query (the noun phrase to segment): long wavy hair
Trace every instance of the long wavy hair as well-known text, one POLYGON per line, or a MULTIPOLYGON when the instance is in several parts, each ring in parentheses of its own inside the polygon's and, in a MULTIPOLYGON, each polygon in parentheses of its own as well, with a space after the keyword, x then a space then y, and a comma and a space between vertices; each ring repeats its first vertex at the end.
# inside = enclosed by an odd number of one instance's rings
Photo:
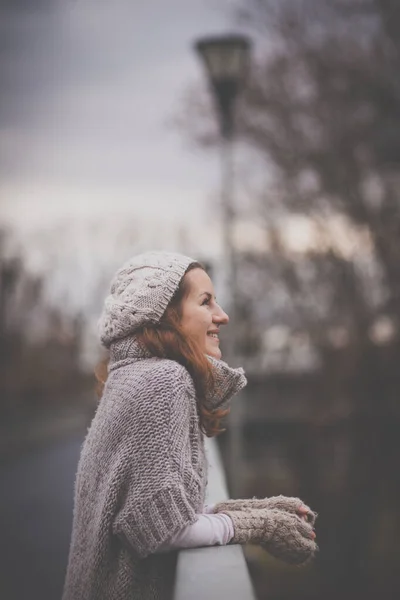
MULTIPOLYGON (((138 340, 153 356, 174 360, 184 366, 192 377, 195 386, 197 407, 201 431, 208 437, 213 437, 225 431, 221 426, 221 420, 229 414, 230 409, 221 409, 209 410, 205 405, 206 395, 213 391, 214 383, 212 368, 205 354, 192 339, 183 334, 180 324, 182 315, 182 304, 189 292, 189 286, 186 274, 190 271, 197 268, 205 269, 200 263, 195 262, 190 264, 183 277, 162 318, 158 324, 143 326, 134 333, 138 340)), ((108 358, 99 364, 95 371, 97 382, 96 390, 99 398, 101 397, 108 374, 108 358)))

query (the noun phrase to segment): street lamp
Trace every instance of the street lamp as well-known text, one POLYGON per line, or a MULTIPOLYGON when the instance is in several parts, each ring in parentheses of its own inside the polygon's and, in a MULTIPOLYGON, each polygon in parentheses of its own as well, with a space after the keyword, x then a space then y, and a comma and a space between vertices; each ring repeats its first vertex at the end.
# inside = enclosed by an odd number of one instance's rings
POLYGON ((226 35, 224 36, 202 38, 196 42, 195 46, 204 64, 217 106, 222 138, 232 138, 234 131, 234 108, 236 99, 249 68, 250 40, 244 35, 226 35))
MULTIPOLYGON (((235 130, 235 108, 237 97, 243 85, 249 69, 251 44, 249 39, 242 35, 225 35, 223 36, 202 38, 196 42, 195 47, 206 69, 207 76, 214 98, 219 120, 221 144, 222 174, 221 202, 226 285, 226 291, 230 293, 230 304, 228 308, 233 324, 228 330, 227 349, 224 353, 228 361, 235 360, 237 347, 236 343, 235 322, 237 315, 237 273, 236 256, 233 238, 233 230, 235 215, 233 203, 234 170, 233 159, 233 145, 235 130)), ((242 415, 241 402, 232 405, 230 414, 229 459, 230 490, 236 495, 241 493, 241 483, 243 466, 242 415)))
MULTIPOLYGON (((232 321, 234 323, 237 303, 236 298, 236 259, 233 238, 234 213, 233 198, 234 171, 233 164, 233 145, 235 130, 235 107, 237 98, 249 69, 251 42, 247 36, 234 34, 201 38, 195 43, 195 47, 205 67, 208 81, 213 94, 218 116, 221 136, 222 184, 221 194, 223 238, 226 280, 226 290, 230 295, 231 300, 229 310, 232 321)), ((227 345, 227 358, 234 359, 236 346, 235 341, 234 325, 230 329, 230 334, 227 345)))

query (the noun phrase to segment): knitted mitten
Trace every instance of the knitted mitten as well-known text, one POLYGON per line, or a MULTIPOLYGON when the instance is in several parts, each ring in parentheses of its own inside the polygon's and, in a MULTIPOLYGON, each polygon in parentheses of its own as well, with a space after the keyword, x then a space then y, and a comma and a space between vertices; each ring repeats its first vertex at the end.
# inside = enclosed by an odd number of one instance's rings
POLYGON ((311 524, 307 523, 298 516, 278 509, 267 509, 253 509, 229 511, 222 511, 231 518, 234 528, 234 536, 229 544, 258 543, 272 555, 277 558, 291 564, 304 564, 312 559, 318 548, 312 537, 313 528, 311 524))
POLYGON ((305 507, 308 511, 306 515, 308 522, 314 527, 318 514, 313 511, 298 498, 279 495, 280 496, 269 497, 258 499, 259 498, 239 499, 231 499, 216 504, 214 508, 214 513, 229 511, 256 509, 275 509, 284 511, 295 515, 301 507, 305 507))

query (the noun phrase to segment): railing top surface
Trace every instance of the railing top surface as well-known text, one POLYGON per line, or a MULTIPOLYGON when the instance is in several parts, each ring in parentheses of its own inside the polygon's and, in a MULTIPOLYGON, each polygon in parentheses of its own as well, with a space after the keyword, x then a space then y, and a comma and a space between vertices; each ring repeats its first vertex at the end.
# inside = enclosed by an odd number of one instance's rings
MULTIPOLYGON (((256 600, 242 547, 238 545, 229 545, 181 550, 178 556, 174 600, 256 600)), ((214 503, 229 498, 223 468, 215 439, 206 439, 206 449, 209 465, 208 485, 206 498, 207 503, 214 503)))

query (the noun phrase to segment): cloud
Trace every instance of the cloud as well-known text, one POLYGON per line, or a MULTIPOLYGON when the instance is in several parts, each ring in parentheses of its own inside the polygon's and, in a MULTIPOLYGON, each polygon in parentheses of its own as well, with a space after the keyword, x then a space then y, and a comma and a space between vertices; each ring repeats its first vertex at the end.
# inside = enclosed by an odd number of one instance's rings
POLYGON ((172 214, 199 215, 200 206, 214 185, 218 161, 191 155, 184 147, 181 139, 167 125, 168 118, 178 106, 180 97, 188 82, 202 78, 203 74, 192 48, 193 39, 200 34, 223 30, 224 19, 201 0, 154 0, 144 3, 127 0, 62 0, 36 3, 28 2, 7 3, 7 10, 0 8, 0 84, 3 92, 0 110, 0 173, 2 181, 2 203, 26 207, 43 215, 47 203, 55 217, 55 204, 69 204, 72 210, 79 209, 79 202, 87 204, 87 214, 96 210, 96 198, 105 190, 113 200, 111 208, 119 203, 135 212, 146 208, 146 212, 168 209, 172 214), (22 205, 15 201, 17 197, 25 199, 22 205), (47 194, 50 187, 55 193, 47 194))

